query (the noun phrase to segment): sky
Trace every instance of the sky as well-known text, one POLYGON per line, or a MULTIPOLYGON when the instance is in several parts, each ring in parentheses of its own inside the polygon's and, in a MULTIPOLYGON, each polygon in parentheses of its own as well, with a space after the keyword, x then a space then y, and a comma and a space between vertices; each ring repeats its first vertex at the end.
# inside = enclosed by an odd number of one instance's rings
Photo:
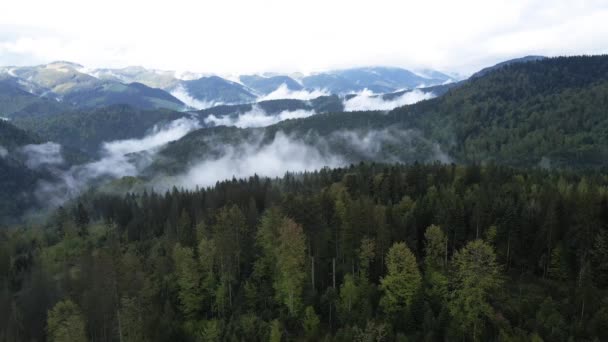
POLYGON ((359 66, 382 65, 416 69, 429 68, 466 75, 485 67, 507 59, 531 54, 551 56, 608 53, 608 0, 490 0, 426 1, 288 0, 154 1, 124 0, 84 1, 60 0, 6 0, 0 13, 0 65, 33 65, 59 60, 73 61, 89 67, 121 67, 136 65, 158 69, 226 74, 254 72, 310 72, 359 66))

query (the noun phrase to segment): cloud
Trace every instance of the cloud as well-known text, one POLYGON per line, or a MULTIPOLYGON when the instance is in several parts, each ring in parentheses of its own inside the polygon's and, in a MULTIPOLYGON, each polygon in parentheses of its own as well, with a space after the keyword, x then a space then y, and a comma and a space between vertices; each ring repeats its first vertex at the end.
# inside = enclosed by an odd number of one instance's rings
POLYGON ((317 98, 321 96, 326 96, 331 94, 328 91, 320 89, 306 90, 307 89, 297 90, 290 90, 286 84, 281 84, 277 89, 270 93, 258 99, 258 101, 262 101, 282 99, 288 99, 309 100, 317 98))
POLYGON ((426 140, 419 132, 394 128, 388 128, 377 130, 363 131, 343 130, 322 138, 315 133, 307 133, 300 136, 288 135, 280 131, 270 138, 263 133, 231 146, 223 145, 212 136, 203 137, 205 145, 213 150, 207 152, 209 157, 189 161, 187 165, 193 165, 181 174, 174 176, 159 175, 151 183, 161 188, 168 189, 174 186, 189 188, 212 186, 218 181, 234 178, 244 178, 255 174, 266 177, 281 177, 287 172, 296 172, 317 170, 326 167, 338 167, 361 161, 370 161, 391 163, 412 162, 419 154, 423 154, 420 161, 439 161, 446 163, 452 161, 437 145, 426 140), (427 147, 420 150, 423 143, 427 147))
POLYGON ((343 101, 345 111, 365 111, 378 110, 387 111, 401 106, 413 104, 420 101, 433 98, 436 96, 431 92, 423 92, 417 89, 407 92, 391 100, 385 100, 382 95, 375 94, 367 89, 365 89, 353 97, 343 101))
POLYGON ((0 158, 5 158, 8 154, 8 150, 4 147, 0 145, 0 158))
POLYGON ((58 181, 40 181, 36 193, 38 201, 42 204, 59 205, 80 193, 91 185, 99 181, 127 176, 135 176, 150 163, 154 156, 162 146, 171 141, 179 139, 191 131, 200 127, 197 119, 190 118, 180 118, 162 126, 155 126, 151 132, 143 138, 114 141, 103 144, 100 159, 89 163, 73 166, 67 170, 53 170, 58 181))
POLYGON ((282 132, 278 132, 270 143, 262 145, 260 136, 254 141, 245 142, 237 146, 224 148, 222 156, 218 158, 200 161, 181 176, 165 178, 162 182, 169 186, 175 185, 180 187, 191 188, 198 186, 210 186, 221 180, 229 179, 233 177, 242 178, 256 174, 268 177, 276 177, 283 176, 287 171, 292 172, 321 169, 326 166, 336 167, 345 163, 340 157, 328 153, 324 153, 322 149, 305 143, 301 140, 289 137, 282 132))
POLYGON ((194 108, 198 110, 204 109, 220 105, 224 103, 218 102, 210 101, 201 101, 191 96, 189 92, 185 88, 182 84, 178 84, 170 93, 175 97, 185 104, 189 107, 194 108))
POLYGON ((203 120, 207 124, 214 125, 235 126, 240 128, 257 127, 264 127, 289 119, 305 118, 316 114, 315 111, 304 110, 282 111, 277 114, 269 114, 257 105, 253 105, 250 111, 240 114, 237 116, 229 116, 229 115, 218 117, 214 115, 210 115, 203 120))
POLYGON ((26 156, 26 165, 31 169, 35 169, 41 166, 50 166, 63 164, 64 160, 61 154, 61 145, 52 142, 48 142, 43 144, 32 144, 26 145, 20 148, 20 152, 26 156))

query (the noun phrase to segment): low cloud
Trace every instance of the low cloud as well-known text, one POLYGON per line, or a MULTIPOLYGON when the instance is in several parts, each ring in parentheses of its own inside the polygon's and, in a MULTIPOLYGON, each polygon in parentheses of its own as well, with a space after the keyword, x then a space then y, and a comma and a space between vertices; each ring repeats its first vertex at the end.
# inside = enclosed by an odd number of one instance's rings
POLYGON ((258 99, 258 101, 274 100, 281 99, 288 99, 309 100, 317 98, 321 96, 326 96, 331 94, 327 91, 318 89, 308 90, 305 89, 301 90, 290 90, 286 84, 282 84, 274 91, 258 99))
POLYGON ((399 96, 389 100, 385 100, 382 95, 375 94, 366 89, 351 98, 343 101, 345 111, 369 111, 376 110, 387 111, 401 106, 413 104, 420 101, 433 98, 436 96, 431 92, 423 92, 417 89, 406 92, 399 96))
POLYGON ((224 104, 220 102, 208 101, 202 101, 192 97, 185 87, 181 84, 179 84, 169 93, 178 99, 189 107, 194 108, 198 110, 204 109, 224 104))
POLYGON ((8 150, 4 147, 0 145, 0 158, 5 158, 8 154, 8 150))
POLYGON ((289 137, 280 131, 269 144, 261 144, 261 137, 253 141, 245 142, 237 146, 225 147, 221 157, 202 161, 196 164, 182 175, 164 179, 163 183, 169 187, 174 185, 187 188, 193 188, 197 186, 210 186, 221 180, 229 179, 233 177, 242 178, 256 174, 267 177, 282 177, 286 172, 309 171, 320 169, 326 166, 335 167, 346 164, 342 158, 326 152, 321 148, 307 144, 301 140, 289 137))
POLYGON ((286 110, 276 114, 269 114, 260 107, 256 105, 253 105, 250 111, 234 116, 227 115, 218 117, 214 115, 210 115, 204 119, 204 122, 209 125, 213 125, 217 126, 221 125, 228 126, 235 126, 240 128, 257 127, 265 127, 279 122, 284 120, 293 119, 305 118, 316 114, 315 111, 301 110, 288 111, 286 110))
POLYGON ((20 152, 24 154, 26 158, 25 162, 29 169, 35 169, 44 166, 50 166, 63 164, 64 160, 61 151, 61 145, 52 142, 48 142, 43 144, 32 144, 26 145, 20 148, 20 152))
POLYGON ((361 131, 343 130, 322 138, 315 133, 309 133, 299 136, 288 135, 279 131, 270 139, 262 133, 232 146, 224 146, 213 137, 205 137, 206 141, 203 145, 208 146, 211 150, 206 152, 209 157, 196 161, 189 161, 188 165, 193 165, 180 175, 174 176, 158 176, 152 184, 168 189, 174 186, 189 188, 212 186, 218 181, 234 178, 244 178, 255 174, 266 177, 281 177, 287 172, 310 171, 328 167, 338 167, 361 161, 369 161, 393 163, 420 161, 440 161, 446 163, 450 161, 449 157, 435 144, 428 141, 416 131, 393 128, 380 129, 382 130, 361 131), (427 145, 423 150, 419 150, 422 144, 427 145))
POLYGON ((76 165, 67 170, 55 170, 55 174, 58 181, 43 181, 39 182, 36 195, 39 202, 56 206, 77 195, 91 185, 101 180, 114 179, 126 176, 135 176, 150 163, 154 156, 162 146, 171 141, 179 139, 191 131, 200 127, 197 119, 181 118, 162 126, 157 126, 147 135, 140 139, 134 139, 122 140, 104 143, 102 147, 102 156, 99 160, 80 165, 76 165))

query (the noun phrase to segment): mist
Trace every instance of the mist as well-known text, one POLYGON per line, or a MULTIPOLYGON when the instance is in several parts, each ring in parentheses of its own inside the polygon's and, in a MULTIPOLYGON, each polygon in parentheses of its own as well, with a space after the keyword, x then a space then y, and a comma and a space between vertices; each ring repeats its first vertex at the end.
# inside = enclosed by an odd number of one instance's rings
POLYGON ((170 94, 182 102, 187 106, 199 110, 208 108, 224 104, 220 102, 208 101, 201 101, 192 97, 185 87, 181 84, 179 84, 172 90, 171 90, 170 94))
POLYGON ((218 126, 222 125, 227 126, 235 126, 240 128, 259 127, 265 127, 279 122, 284 120, 304 118, 317 114, 312 110, 298 110, 290 111, 286 110, 276 114, 269 114, 260 107, 256 105, 253 105, 250 111, 233 116, 229 116, 229 115, 218 117, 214 115, 210 115, 204 119, 204 123, 218 126))
POLYGON ((349 99, 343 101, 344 109, 346 111, 371 111, 375 110, 388 111, 401 106, 413 104, 420 101, 433 98, 436 96, 431 92, 423 92, 417 89, 407 92, 391 100, 385 100, 381 94, 375 94, 367 89, 365 89, 349 99))
MULTIPOLYGON (((103 180, 109 180, 129 176, 137 176, 152 160, 161 147, 169 142, 180 139, 188 133, 200 127, 198 120, 191 118, 181 118, 161 126, 156 126, 144 137, 140 139, 133 139, 121 140, 104 143, 101 148, 101 159, 89 163, 73 166, 66 170, 56 169, 52 170, 57 180, 53 181, 40 181, 36 193, 39 203, 53 206, 57 206, 72 198, 91 186, 103 180)), ((29 154, 28 164, 36 167, 58 161, 57 153, 60 146, 54 143, 46 143, 44 148, 28 146, 27 150, 29 154), (42 156, 35 154, 46 149, 51 152, 50 156, 42 156)))
POLYGON ((251 176, 255 174, 267 177, 281 177, 287 172, 310 171, 320 169, 326 166, 335 167, 345 164, 345 160, 340 157, 327 152, 320 148, 306 143, 299 139, 288 136, 279 131, 270 143, 262 144, 262 136, 235 146, 226 147, 222 148, 221 157, 204 160, 197 163, 182 175, 166 178, 161 182, 169 187, 174 185, 179 187, 192 188, 199 186, 210 186, 219 181, 229 179, 233 177, 240 178, 251 176))
POLYGON ((304 89, 300 90, 290 90, 286 84, 281 84, 277 89, 270 93, 258 99, 258 101, 262 101, 282 99, 288 99, 309 100, 317 98, 321 96, 326 96, 331 95, 328 91, 320 89, 316 89, 308 90, 304 89))
POLYGON ((189 161, 190 166, 184 173, 174 176, 159 176, 152 183, 166 190, 174 186, 185 188, 205 187, 214 185, 216 182, 233 178, 246 178, 255 174, 265 177, 281 177, 287 172, 297 172, 318 170, 325 167, 339 167, 363 161, 399 163, 412 162, 412 155, 407 155, 417 148, 421 141, 429 144, 428 153, 421 161, 439 161, 446 163, 451 160, 437 145, 426 140, 419 132, 397 128, 388 128, 379 130, 361 131, 346 130, 333 133, 326 137, 319 136, 315 133, 308 133, 301 136, 288 135, 280 130, 269 140, 263 132, 255 137, 232 146, 227 146, 215 141, 213 137, 207 137, 205 145, 213 147, 212 157, 204 158, 198 161, 189 161))
POLYGON ((25 163, 30 169, 34 169, 45 166, 59 165, 65 163, 61 151, 61 145, 53 142, 48 142, 43 144, 31 144, 23 146, 19 150, 26 158, 25 163))

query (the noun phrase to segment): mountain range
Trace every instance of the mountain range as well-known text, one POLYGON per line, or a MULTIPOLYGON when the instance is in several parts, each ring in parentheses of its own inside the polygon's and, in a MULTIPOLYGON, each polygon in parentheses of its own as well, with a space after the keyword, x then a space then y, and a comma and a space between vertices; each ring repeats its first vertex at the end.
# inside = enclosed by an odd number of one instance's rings
MULTIPOLYGON (((467 80, 428 87, 375 94, 322 95, 311 99, 289 99, 263 100, 265 96, 255 95, 245 103, 217 106, 200 110, 180 111, 162 108, 144 108, 127 103, 92 106, 67 103, 66 97, 77 89, 90 89, 90 84, 98 81, 144 89, 148 95, 166 91, 131 82, 94 78, 78 71, 20 71, 12 69, 3 76, 0 91, 5 115, 12 119, 1 122, 0 157, 5 176, 2 185, 6 198, 21 198, 4 215, 22 213, 37 200, 33 194, 39 192, 41 182, 75 182, 80 174, 69 170, 77 167, 92 173, 93 167, 100 168, 109 179, 128 175, 157 186, 212 184, 218 179, 251 174, 278 175, 288 170, 301 170, 369 161, 410 163, 439 161, 462 164, 497 163, 520 167, 571 169, 594 169, 608 166, 608 121, 604 114, 608 99, 608 55, 552 58, 525 58, 486 69, 467 80), (396 105, 378 110, 347 111, 353 100, 396 105), (41 154, 60 155, 61 163, 28 163, 29 157, 41 154), (56 72, 75 74, 73 79, 52 80, 56 72), (19 75, 28 79, 34 88, 26 88, 19 75), (39 113, 27 112, 28 108, 38 108, 39 113), (61 102, 53 96, 64 93, 61 102), (190 179, 187 175, 206 175, 190 179), (214 168, 222 172, 209 174, 214 168), (400 101, 412 97, 410 102, 400 101)), ((272 79, 278 75, 267 75, 236 82, 214 76, 204 76, 179 82, 180 86, 210 81, 239 86, 240 90, 253 94, 252 87, 269 90, 285 78, 272 79)), ((301 77, 289 91, 305 91, 301 77)), ((70 64, 51 68, 78 68, 70 64)))
POLYGON ((136 66, 116 69, 105 68, 89 69, 76 63, 60 61, 44 65, 20 67, 0 67, 0 112, 4 117, 35 116, 81 108, 97 108, 114 104, 127 104, 142 109, 164 108, 173 110, 202 109, 223 104, 243 104, 267 99, 315 97, 322 95, 345 95, 367 90, 376 93, 388 93, 406 89, 443 84, 455 81, 453 77, 434 70, 426 70, 416 73, 405 69, 384 67, 371 67, 329 71, 307 75, 295 74, 290 75, 268 74, 239 75, 226 78, 216 75, 187 72, 161 71, 136 66), (1 98, 11 93, 11 100, 1 98))

